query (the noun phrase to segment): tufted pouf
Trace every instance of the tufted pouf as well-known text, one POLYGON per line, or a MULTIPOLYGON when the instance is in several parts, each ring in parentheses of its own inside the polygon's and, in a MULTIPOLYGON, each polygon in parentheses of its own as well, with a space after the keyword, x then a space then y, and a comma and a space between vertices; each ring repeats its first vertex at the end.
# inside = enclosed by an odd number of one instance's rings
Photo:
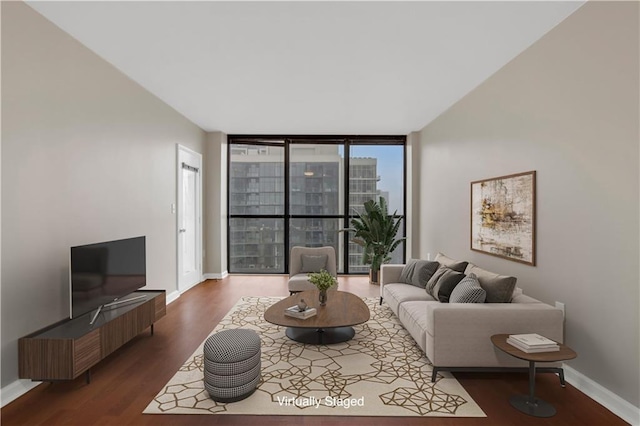
POLYGON ((241 400, 251 395, 255 390, 260 379, 261 363, 261 340, 255 331, 244 329, 231 329, 221 331, 209 337, 204 344, 204 386, 213 400, 220 402, 232 402, 241 400))

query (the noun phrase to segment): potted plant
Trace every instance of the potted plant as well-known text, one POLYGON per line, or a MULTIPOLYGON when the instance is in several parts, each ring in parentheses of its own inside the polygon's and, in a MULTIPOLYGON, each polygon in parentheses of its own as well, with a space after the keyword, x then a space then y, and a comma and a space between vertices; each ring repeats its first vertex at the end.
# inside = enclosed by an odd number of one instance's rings
POLYGON ((319 272, 311 273, 308 274, 309 283, 310 282, 315 285, 318 289, 320 293, 319 297, 320 305, 323 306, 326 304, 327 296, 327 290, 331 287, 337 284, 336 278, 331 275, 328 271, 323 269, 319 272))
POLYGON ((383 263, 387 263, 391 259, 390 255, 403 240, 407 239, 404 237, 397 239, 396 238, 401 222, 401 218, 397 215, 397 211, 389 215, 386 201, 384 197, 380 197, 379 203, 373 200, 370 200, 364 203, 364 212, 358 213, 358 217, 351 220, 351 229, 356 233, 351 241, 363 247, 363 264, 370 264, 370 282, 373 284, 378 284, 378 277, 380 268, 383 263))

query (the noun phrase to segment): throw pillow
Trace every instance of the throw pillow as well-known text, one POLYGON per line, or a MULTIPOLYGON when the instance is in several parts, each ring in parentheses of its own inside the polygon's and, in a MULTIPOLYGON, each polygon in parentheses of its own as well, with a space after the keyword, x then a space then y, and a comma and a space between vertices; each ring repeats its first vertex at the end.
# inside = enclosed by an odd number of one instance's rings
POLYGON ((455 288, 465 277, 463 273, 451 270, 445 273, 440 279, 436 285, 434 289, 434 297, 443 303, 449 303, 450 296, 452 292, 455 288))
POLYGON ((462 280, 460 282, 453 290, 448 303, 484 303, 486 298, 486 292, 481 286, 476 276, 472 272, 462 280))
POLYGON ((445 266, 455 271, 464 273, 467 266, 469 262, 463 261, 458 261, 451 258, 441 253, 438 253, 435 259, 441 265, 445 266))
POLYGON ((437 299, 437 296, 433 296, 433 290, 437 284, 439 279, 449 270, 446 266, 441 265, 432 276, 428 281, 425 288, 427 293, 436 299, 437 299))
POLYGON ((460 272, 455 271, 447 267, 442 267, 443 271, 442 272, 437 279, 436 282, 431 285, 427 291, 435 300, 440 300, 440 293, 443 286, 445 287, 446 296, 447 302, 450 293, 457 284, 464 278, 464 274, 460 272))
POLYGON ((467 272, 472 273, 477 277, 481 287, 486 291, 486 303, 510 303, 512 298, 517 279, 511 276, 500 275, 487 271, 476 266, 472 265, 467 272))
POLYGON ((459 261, 461 262, 457 262, 447 265, 447 267, 455 271, 462 273, 464 273, 466 268, 468 264, 468 262, 464 261, 459 261))
POLYGON ((439 266, 438 262, 422 260, 410 259, 404 267, 399 278, 399 282, 416 286, 421 288, 425 288, 427 283, 439 266))
POLYGON ((321 270, 326 268, 328 257, 326 254, 316 255, 306 255, 301 255, 302 262, 301 273, 320 272, 321 270))

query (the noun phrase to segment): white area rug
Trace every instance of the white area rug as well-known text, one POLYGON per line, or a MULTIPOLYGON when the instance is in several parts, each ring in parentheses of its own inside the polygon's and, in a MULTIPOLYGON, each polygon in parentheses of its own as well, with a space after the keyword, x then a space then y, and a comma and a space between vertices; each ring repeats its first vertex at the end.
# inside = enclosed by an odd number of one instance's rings
POLYGON ((333 345, 311 345, 294 342, 284 335, 285 328, 268 323, 263 318, 264 311, 280 299, 271 297, 243 297, 222 320, 212 333, 225 329, 240 328, 254 329, 260 336, 262 343, 262 378, 256 392, 244 400, 232 403, 218 403, 210 399, 203 385, 203 343, 145 409, 143 413, 164 414, 226 414, 403 416, 485 417, 484 413, 450 373, 441 373, 435 383, 431 383, 431 364, 422 351, 386 305, 380 306, 374 298, 364 298, 371 312, 371 318, 367 323, 354 327, 357 335, 350 341, 333 345))

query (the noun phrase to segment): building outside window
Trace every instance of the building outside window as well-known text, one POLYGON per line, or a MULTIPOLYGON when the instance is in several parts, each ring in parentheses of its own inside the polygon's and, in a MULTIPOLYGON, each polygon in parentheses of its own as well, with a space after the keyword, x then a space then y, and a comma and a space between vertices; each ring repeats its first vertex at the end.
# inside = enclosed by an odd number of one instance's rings
MULTIPOLYGON (((298 245, 314 247, 333 246, 337 254, 339 273, 367 273, 368 265, 362 265, 362 248, 350 242, 341 230, 347 228, 350 218, 362 211, 366 201, 384 196, 390 207, 390 213, 397 209, 399 215, 404 215, 404 136, 393 140, 363 145, 356 137, 344 140, 318 141, 308 137, 298 143, 296 138, 268 139, 260 138, 259 142, 246 143, 247 138, 229 136, 229 273, 287 273, 288 257, 291 247, 298 245), (347 162, 344 153, 349 152, 347 162)), ((392 263, 404 262, 404 244, 393 255, 392 263)))

